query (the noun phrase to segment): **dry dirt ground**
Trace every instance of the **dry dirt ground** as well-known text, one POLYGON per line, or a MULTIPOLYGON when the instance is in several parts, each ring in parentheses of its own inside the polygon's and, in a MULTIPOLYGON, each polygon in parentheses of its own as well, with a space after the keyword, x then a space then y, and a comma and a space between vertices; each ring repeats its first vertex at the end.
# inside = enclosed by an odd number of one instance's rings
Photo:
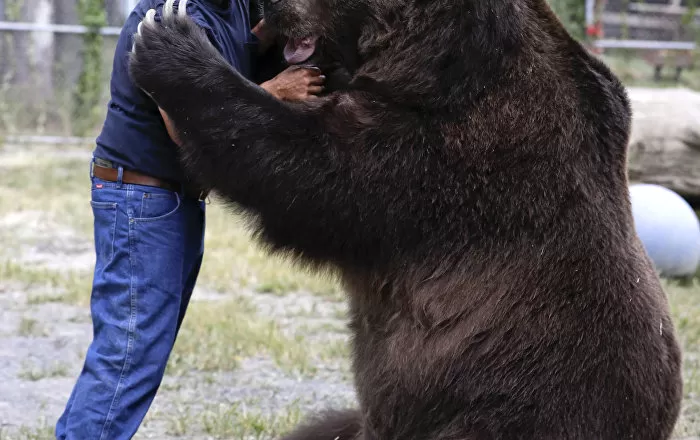
MULTIPOLYGON (((307 275, 258 251, 235 219, 215 203, 210 206, 204 268, 192 304, 170 361, 164 383, 137 438, 172 439, 269 439, 292 425, 309 412, 327 406, 342 407, 353 404, 355 399, 348 367, 343 299, 333 281, 307 275)), ((80 368, 92 331, 88 307, 93 255, 87 169, 89 154, 84 147, 57 152, 55 148, 0 146, 0 340, 0 439, 49 439, 80 368)), ((700 435, 700 410, 697 349, 700 336, 700 288, 668 286, 676 319, 686 348, 686 400, 676 439, 700 435)))

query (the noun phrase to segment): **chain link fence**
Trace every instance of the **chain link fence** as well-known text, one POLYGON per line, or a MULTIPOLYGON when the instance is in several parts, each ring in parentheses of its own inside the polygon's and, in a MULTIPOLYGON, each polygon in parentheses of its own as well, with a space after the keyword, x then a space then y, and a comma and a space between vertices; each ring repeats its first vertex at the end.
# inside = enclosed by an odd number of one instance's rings
MULTIPOLYGON (((0 134, 47 134, 67 136, 93 136, 99 128, 108 96, 112 56, 121 25, 138 0, 0 0, 0 134)), ((698 40, 700 17, 697 7, 699 0, 547 0, 572 35, 585 42, 593 51, 601 54, 625 81, 660 80, 664 68, 670 68, 678 81, 679 70, 692 68, 698 40)))

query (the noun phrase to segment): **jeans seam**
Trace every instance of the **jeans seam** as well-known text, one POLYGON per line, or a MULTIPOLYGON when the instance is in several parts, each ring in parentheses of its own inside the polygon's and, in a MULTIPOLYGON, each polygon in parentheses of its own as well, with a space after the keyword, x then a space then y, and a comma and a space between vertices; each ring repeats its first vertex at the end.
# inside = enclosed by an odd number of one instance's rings
MULTIPOLYGON (((132 219, 127 208, 128 226, 129 264, 129 280, 130 316, 127 334, 127 344, 125 357, 119 379, 117 383, 112 401, 100 436, 100 440, 106 440, 112 424, 113 413, 119 402, 124 384, 125 377, 130 368, 131 360, 134 343, 134 339, 136 315, 136 298, 134 286, 133 244, 132 235, 132 219)), ((133 192, 129 188, 126 195, 127 206, 133 192)))
POLYGON ((90 203, 93 208, 98 209, 106 209, 99 206, 103 206, 105 207, 109 205, 109 209, 114 211, 114 220, 112 223, 110 234, 111 239, 110 242, 110 252, 107 258, 105 258, 105 266, 109 264, 112 260, 114 256, 114 245, 116 238, 116 228, 118 221, 118 203, 108 202, 97 202, 92 199, 90 203))

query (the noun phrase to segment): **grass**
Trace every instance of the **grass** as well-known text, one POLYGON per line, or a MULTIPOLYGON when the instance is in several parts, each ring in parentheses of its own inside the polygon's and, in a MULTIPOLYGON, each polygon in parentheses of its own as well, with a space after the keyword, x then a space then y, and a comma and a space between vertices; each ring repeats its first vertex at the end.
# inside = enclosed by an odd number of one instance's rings
POLYGON ((24 337, 46 337, 48 334, 44 328, 38 320, 30 318, 23 317, 20 322, 18 328, 17 335, 24 337))
POLYGON ((21 426, 15 432, 11 434, 4 431, 0 428, 0 440, 55 440, 54 426, 49 424, 45 421, 44 421, 34 426, 21 426))
POLYGON ((238 402, 231 404, 208 405, 201 411, 195 413, 185 408, 179 409, 176 415, 168 419, 166 433, 173 436, 186 437, 196 432, 201 432, 214 439, 257 440, 266 440, 276 438, 295 427, 302 419, 304 415, 301 405, 297 402, 293 402, 274 414, 267 414, 260 411, 251 409, 259 406, 259 401, 238 402))
POLYGON ((25 211, 42 211, 50 219, 80 232, 89 237, 92 219, 89 202, 90 195, 88 162, 84 160, 68 159, 28 153, 15 155, 11 160, 3 159, 0 169, 2 176, 2 184, 0 188, 0 215, 15 214, 25 211))
POLYGON ((240 299, 223 302, 195 304, 188 313, 170 359, 167 374, 183 374, 194 371, 204 372, 234 370, 242 359, 256 355, 264 355, 273 359, 279 367, 289 372, 300 374, 310 374, 314 372, 310 350, 303 337, 285 335, 275 321, 256 316, 254 309, 247 301, 240 299))
POLYGON ((251 244, 250 234, 245 228, 243 221, 229 213, 221 204, 216 203, 208 206, 207 225, 207 233, 205 239, 205 254, 200 281, 209 288, 221 292, 231 291, 231 286, 238 286, 262 293, 282 294, 292 291, 305 291, 323 296, 339 298, 339 290, 335 280, 309 273, 299 269, 282 259, 268 254, 259 247, 251 244))
POLYGON ((61 302, 82 305, 87 305, 89 301, 90 286, 92 281, 91 274, 75 271, 66 271, 62 273, 53 270, 23 265, 13 260, 0 261, 0 280, 11 281, 22 285, 23 289, 29 292, 27 298, 27 304, 32 305, 53 302, 61 302))
POLYGON ((17 376, 21 379, 31 381, 38 381, 43 379, 61 377, 68 377, 70 369, 69 366, 61 362, 55 362, 47 366, 43 366, 31 365, 25 362, 24 367, 17 376))
POLYGON ((272 439, 290 430, 300 422, 302 417, 302 410, 298 404, 291 405, 276 415, 265 415, 258 411, 252 411, 239 403, 231 405, 218 406, 208 410, 201 416, 204 432, 218 439, 223 438, 229 439, 252 440, 272 439))
POLYGON ((667 292, 677 335, 681 344, 684 355, 683 375, 684 379, 684 399, 681 417, 676 427, 676 434, 679 438, 700 435, 700 304, 700 271, 697 277, 689 285, 687 281, 664 281, 664 287, 667 292))

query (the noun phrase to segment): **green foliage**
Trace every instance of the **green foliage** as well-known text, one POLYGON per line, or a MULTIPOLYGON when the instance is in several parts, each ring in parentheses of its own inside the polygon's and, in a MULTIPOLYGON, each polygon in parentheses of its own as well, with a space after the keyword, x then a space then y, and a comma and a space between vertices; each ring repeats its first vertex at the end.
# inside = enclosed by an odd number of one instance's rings
POLYGON ((103 64, 103 39, 99 29, 107 25, 106 16, 103 0, 78 0, 78 12, 81 24, 89 28, 89 32, 83 35, 84 45, 82 53, 83 65, 73 97, 73 110, 72 114, 74 135, 83 136, 90 132, 99 117, 99 106, 101 102, 101 97, 103 74, 102 68, 103 64))
POLYGON ((571 35, 575 38, 580 40, 585 37, 585 0, 547 0, 553 10, 571 35))
POLYGON ((22 0, 9 0, 5 2, 5 16, 3 19, 14 21, 21 21, 22 12, 22 0))

